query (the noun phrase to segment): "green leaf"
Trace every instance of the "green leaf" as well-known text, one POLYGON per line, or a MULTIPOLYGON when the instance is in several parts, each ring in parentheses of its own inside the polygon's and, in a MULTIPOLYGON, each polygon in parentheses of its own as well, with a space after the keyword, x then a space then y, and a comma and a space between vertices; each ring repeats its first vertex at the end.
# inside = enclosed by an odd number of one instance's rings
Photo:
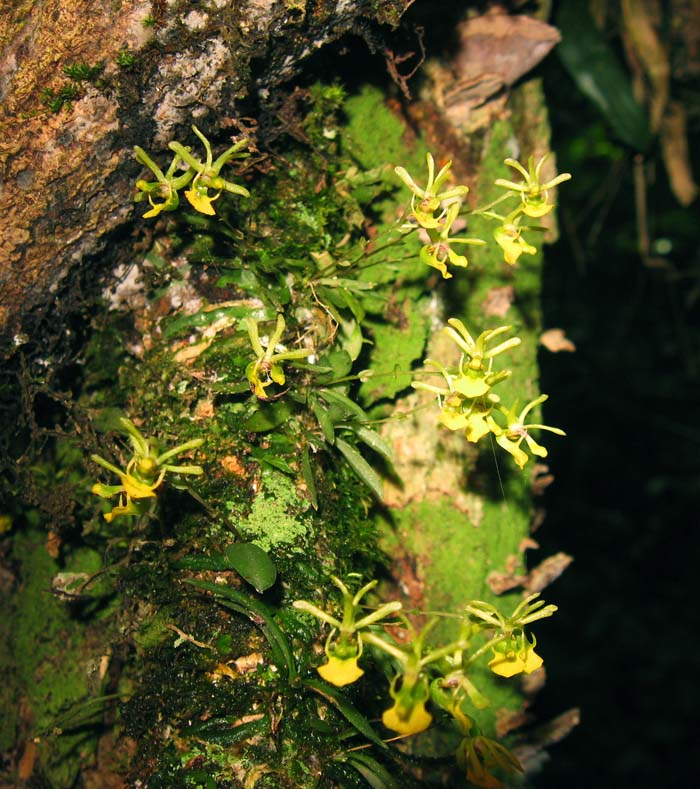
POLYGON ((338 350, 327 354, 319 359, 319 365, 330 367, 330 371, 318 377, 319 383, 326 383, 346 377, 351 372, 352 366, 352 360, 347 352, 343 350, 338 350))
POLYGON ((260 719, 235 726, 236 716, 226 716, 222 718, 212 718, 203 722, 190 724, 187 730, 188 735, 222 746, 229 746, 257 735, 266 735, 270 729, 270 720, 268 715, 263 715, 260 719))
POLYGON ((262 307, 253 309, 248 305, 241 305, 205 310, 189 315, 179 315, 168 321, 163 329, 162 336, 166 340, 198 328, 203 329, 215 323, 220 322, 230 326, 238 323, 241 318, 250 317, 259 322, 274 319, 274 311, 262 307))
POLYGON ((321 406, 317 400, 312 400, 311 407, 313 412, 323 433, 325 440, 330 444, 334 444, 335 440, 335 432, 333 422, 328 411, 321 406))
POLYGON ((339 317, 338 322, 341 328, 342 341, 343 347, 354 361, 358 358, 362 350, 363 344, 363 337, 360 324, 354 320, 350 320, 346 321, 339 317))
POLYGON ((346 755, 346 761, 350 764, 357 770, 373 789, 398 789, 398 784, 388 770, 375 759, 367 754, 358 752, 353 752, 346 755))
POLYGON ((607 119, 614 130, 625 143, 639 151, 647 151, 651 142, 647 115, 635 100, 631 85, 631 77, 625 70, 610 46, 604 33, 598 30, 591 16, 586 0, 569 0, 561 4, 555 21, 561 31, 563 39, 556 49, 562 63, 580 90, 594 103, 607 119))
POLYGON ((309 454, 309 446, 305 445, 303 448, 301 460, 302 470, 302 475, 306 486, 310 501, 314 510, 318 510, 318 498, 313 473, 311 466, 309 454))
POLYGON ((352 428, 357 437, 391 463, 393 460, 393 454, 391 446, 375 431, 365 426, 360 426, 352 428))
POLYGON ((355 473, 373 492, 380 501, 383 495, 382 481, 378 475, 356 449, 351 446, 339 437, 336 437, 335 445, 343 455, 355 473))
POLYGON ((233 543, 227 547, 224 553, 229 567, 237 572, 260 593, 261 593, 273 586, 277 577, 277 571, 269 555, 261 548, 253 543, 233 543))
POLYGON ((279 402, 261 404, 255 412, 244 422, 244 429, 253 432, 266 432, 272 430, 287 421, 292 414, 294 409, 292 404, 286 401, 277 401, 279 402))
POLYGON ((348 416, 354 416, 362 422, 366 422, 370 419, 362 408, 344 394, 336 389, 322 389, 320 392, 321 397, 331 404, 340 405, 348 416))
POLYGON ((355 729, 371 742, 385 750, 387 745, 374 730, 369 722, 347 699, 338 688, 316 679, 306 679, 302 684, 314 690, 334 705, 355 729))
POLYGON ((261 629, 270 646, 273 661, 289 683, 297 677, 296 663, 287 638, 275 621, 272 610, 262 602, 254 599, 228 586, 221 585, 197 579, 185 579, 185 582, 201 590, 209 591, 218 601, 222 605, 247 617, 257 626, 261 629))
POLYGON ((209 556, 185 556, 173 564, 176 569, 204 570, 234 570, 260 593, 270 588, 276 581, 277 571, 269 555, 261 548, 253 543, 232 543, 223 552, 215 553, 209 556))
POLYGON ((257 447, 251 450, 250 456, 262 463, 270 466, 286 474, 291 475, 295 474, 294 469, 283 459, 278 457, 271 452, 270 449, 264 449, 257 447))

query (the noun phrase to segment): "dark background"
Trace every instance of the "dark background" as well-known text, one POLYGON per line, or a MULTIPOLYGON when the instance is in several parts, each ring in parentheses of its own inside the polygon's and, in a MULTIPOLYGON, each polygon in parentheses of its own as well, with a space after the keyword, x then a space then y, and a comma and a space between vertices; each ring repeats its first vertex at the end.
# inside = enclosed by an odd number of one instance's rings
MULTIPOLYGON (((535 708, 542 717, 556 715, 571 704, 581 707, 582 724, 568 739, 551 749, 552 760, 535 783, 539 787, 671 787, 696 785, 697 709, 700 704, 696 593, 700 556, 698 517, 700 466, 700 262, 697 200, 684 210, 670 192, 658 149, 653 146, 645 156, 652 260, 643 260, 637 251, 633 172, 635 152, 620 142, 593 106, 583 97, 553 55, 543 69, 559 170, 575 173, 575 179, 559 192, 562 241, 546 251, 542 303, 545 328, 562 327, 578 347, 575 354, 541 352, 542 391, 555 394, 546 405, 545 423, 561 426, 569 433, 566 442, 551 442, 551 467, 557 479, 546 494, 547 520, 536 536, 545 554, 563 549, 576 557, 573 565, 546 595, 561 608, 541 636, 549 683, 535 708)), ((691 151, 698 152, 699 108, 697 86, 671 83, 688 112, 691 151)), ((692 170, 700 173, 696 155, 692 170)))

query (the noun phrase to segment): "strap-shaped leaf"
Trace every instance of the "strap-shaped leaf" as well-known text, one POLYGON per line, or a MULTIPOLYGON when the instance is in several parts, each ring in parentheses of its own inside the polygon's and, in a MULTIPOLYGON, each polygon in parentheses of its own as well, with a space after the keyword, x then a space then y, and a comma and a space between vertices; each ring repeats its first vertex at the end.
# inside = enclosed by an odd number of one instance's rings
POLYGON ((346 759, 347 763, 351 764, 363 777, 373 789, 398 789, 399 785, 387 769, 372 757, 365 753, 357 752, 352 752, 347 755, 346 759))
POLYGON ((647 150, 651 141, 647 115, 635 100, 632 90, 630 76, 626 73, 602 32, 597 29, 591 16, 586 0, 566 0, 561 5, 555 21, 562 34, 562 41, 557 48, 557 52, 564 66, 581 91, 594 103, 607 119, 615 131, 624 142, 639 151, 647 150))
POLYGON ((393 459, 393 454, 391 446, 375 431, 363 426, 353 428, 353 432, 366 444, 381 455, 387 460, 391 462, 393 459))
POLYGON ((296 664, 287 638, 275 621, 272 610, 262 602, 254 599, 228 586, 221 585, 197 579, 185 579, 185 582, 199 589, 208 591, 214 595, 222 605, 248 617, 253 623, 259 627, 267 639, 271 649, 273 661, 286 676, 287 681, 291 681, 297 677, 297 671, 296 664))
POLYGON ((343 455, 355 473, 373 492, 380 501, 383 496, 382 480, 378 475, 356 449, 339 437, 336 437, 335 445, 343 455))
POLYGON ((310 461, 308 445, 305 445, 302 451, 301 463, 302 469, 302 474, 306 487, 310 502, 314 510, 318 510, 318 500, 314 477, 310 461))
POLYGON ((338 688, 316 679, 308 679, 303 682, 305 686, 310 687, 334 705, 355 729, 371 742, 385 750, 387 745, 374 730, 369 722, 351 703, 338 688))
POLYGON ((343 393, 333 389, 322 389, 320 393, 323 398, 328 402, 338 405, 345 409, 348 415, 353 415, 363 422, 370 420, 362 408, 343 393))

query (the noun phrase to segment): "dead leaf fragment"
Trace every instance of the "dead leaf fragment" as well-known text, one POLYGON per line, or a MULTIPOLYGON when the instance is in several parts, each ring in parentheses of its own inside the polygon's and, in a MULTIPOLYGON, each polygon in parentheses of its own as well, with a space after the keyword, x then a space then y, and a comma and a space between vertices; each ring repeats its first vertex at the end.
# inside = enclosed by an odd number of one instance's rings
POLYGON ((495 287, 490 290, 481 306, 484 316, 491 316, 504 317, 515 299, 515 291, 513 285, 509 285, 501 287, 495 287))
POLYGON ((461 47, 453 65, 462 79, 477 76, 487 71, 500 77, 501 82, 507 86, 511 85, 540 62, 561 39, 559 30, 541 21, 525 15, 512 15, 495 12, 471 18, 459 25, 458 31, 461 47))
POLYGON ((246 470, 239 458, 233 455, 228 455, 221 459, 221 464, 226 471, 236 476, 244 477, 247 475, 246 470))
POLYGON ((552 328, 542 333, 540 337, 540 343, 548 350, 552 352, 558 352, 563 351, 572 352, 576 351, 576 346, 565 334, 564 330, 560 328, 552 328))
POLYGON ((660 139, 663 157, 672 190, 679 203, 683 206, 688 206, 696 197, 698 193, 698 186, 694 179, 691 168, 686 127, 686 114, 683 105, 679 102, 669 102, 661 126, 660 139))
POLYGON ((214 401, 209 398, 202 398, 196 403, 194 411, 194 417, 195 421, 204 420, 213 418, 215 412, 214 401))
POLYGON ((494 594, 499 595, 511 590, 520 586, 524 586, 527 581, 527 575, 516 575, 506 572, 493 571, 487 576, 486 581, 489 587, 494 594))
POLYGON ((27 740, 23 753, 19 761, 17 769, 17 777, 23 782, 29 779, 33 772, 38 754, 38 750, 37 745, 31 740, 27 740))
POLYGON ((573 557, 563 552, 560 552, 545 559, 528 573, 527 579, 523 585, 526 592, 530 594, 540 592, 556 580, 567 568, 573 560, 573 557))

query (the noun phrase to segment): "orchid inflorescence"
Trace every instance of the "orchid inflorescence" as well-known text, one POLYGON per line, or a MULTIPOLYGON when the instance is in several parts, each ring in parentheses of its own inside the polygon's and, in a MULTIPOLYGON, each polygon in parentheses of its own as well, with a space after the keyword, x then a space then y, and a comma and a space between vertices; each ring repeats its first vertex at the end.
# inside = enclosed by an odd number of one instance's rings
POLYGON ((212 203, 219 198, 223 191, 246 197, 251 196, 246 188, 223 178, 220 174, 222 167, 232 159, 246 157, 247 153, 242 150, 247 144, 247 140, 241 140, 230 147, 214 160, 209 139, 193 124, 192 130, 202 143, 205 149, 206 156, 204 161, 193 154, 190 148, 175 141, 170 142, 168 147, 174 152, 174 156, 165 174, 141 147, 135 146, 135 158, 149 169, 157 179, 153 181, 138 180, 136 184, 137 192, 135 198, 137 202, 147 199, 151 207, 143 216, 147 218, 156 217, 161 211, 175 211, 179 205, 179 190, 189 185, 189 189, 185 192, 185 196, 196 211, 208 215, 216 215, 212 203), (181 171, 184 165, 187 169, 181 171))
MULTIPOLYGON (((451 236, 463 207, 463 200, 468 192, 468 187, 461 185, 450 187, 440 191, 449 178, 452 162, 448 160, 435 177, 435 161, 431 153, 426 154, 428 172, 426 187, 421 187, 403 167, 395 167, 395 173, 412 192, 410 218, 415 224, 405 225, 406 229, 420 228, 430 239, 421 249, 419 258, 428 265, 439 270, 445 279, 453 277, 446 265, 465 267, 469 264, 466 256, 458 254, 451 246, 455 244, 486 245, 485 241, 478 238, 461 237, 455 238, 451 236)), ((494 183, 507 191, 489 206, 471 211, 499 222, 492 235, 503 251, 505 263, 514 265, 522 254, 536 255, 537 249, 523 237, 523 232, 544 231, 544 227, 536 225, 521 225, 523 217, 540 218, 549 213, 555 205, 549 201, 549 190, 572 177, 567 172, 542 183, 542 169, 547 157, 543 156, 535 166, 533 157, 529 158, 527 171, 517 160, 506 158, 505 163, 523 176, 524 182, 514 182, 499 178, 494 183), (505 217, 491 210, 501 202, 514 196, 519 198, 519 205, 505 217)))
POLYGON ((120 485, 107 485, 100 483, 95 483, 92 488, 93 493, 108 500, 118 495, 118 504, 103 516, 110 523, 115 517, 145 514, 167 474, 200 476, 203 472, 202 466, 190 464, 178 465, 169 462, 178 456, 200 447, 205 442, 202 438, 193 439, 164 452, 159 452, 154 441, 143 436, 130 419, 123 417, 119 420, 121 428, 127 436, 131 445, 132 455, 123 470, 96 454, 91 455, 91 460, 120 478, 120 485))
POLYGON ((365 673, 358 663, 363 654, 363 646, 388 656, 395 669, 387 691, 393 702, 383 713, 382 720, 385 727, 401 736, 415 735, 429 728, 435 717, 429 708, 440 708, 450 716, 461 737, 456 753, 458 762, 466 771, 468 780, 481 787, 501 786, 492 769, 510 772, 522 770, 516 758, 501 744, 481 734, 472 716, 474 710, 484 709, 490 702, 476 687, 471 676, 477 661, 489 651, 492 656, 487 665, 492 672, 505 678, 532 673, 543 665, 542 658, 534 652, 536 641, 526 636, 525 627, 552 614, 557 610, 555 605, 545 605, 537 593, 527 596, 508 617, 491 604, 481 601, 471 601, 464 609, 457 638, 442 645, 429 644, 429 638, 440 618, 433 614, 419 631, 402 612, 402 603, 395 601, 364 609, 361 601, 377 584, 372 581, 353 594, 339 578, 331 577, 343 597, 343 614, 341 619, 311 602, 297 599, 293 604, 296 609, 311 614, 332 627, 325 644, 326 661, 316 668, 320 676, 329 683, 340 687, 355 683, 365 673), (405 638, 393 639, 384 627, 388 625, 402 627, 405 638))
POLYGON ((489 347, 493 340, 511 330, 509 325, 482 332, 475 340, 460 320, 451 318, 444 331, 457 345, 462 353, 457 368, 449 369, 434 360, 427 359, 425 363, 434 367, 444 380, 444 384, 438 385, 417 381, 412 383, 413 388, 436 393, 440 409, 439 423, 451 430, 463 430, 468 441, 475 443, 492 433, 497 443, 513 457, 517 465, 522 469, 528 461, 528 455, 522 447, 524 442, 531 454, 542 458, 547 456, 547 450, 535 441, 529 431, 533 429, 545 430, 564 436, 563 430, 536 423, 526 424, 525 420, 529 412, 548 398, 542 394, 519 411, 517 401, 509 410, 501 405, 499 396, 492 391, 493 386, 511 376, 511 370, 493 371, 493 358, 521 344, 520 338, 514 337, 506 340, 493 347, 489 347))

